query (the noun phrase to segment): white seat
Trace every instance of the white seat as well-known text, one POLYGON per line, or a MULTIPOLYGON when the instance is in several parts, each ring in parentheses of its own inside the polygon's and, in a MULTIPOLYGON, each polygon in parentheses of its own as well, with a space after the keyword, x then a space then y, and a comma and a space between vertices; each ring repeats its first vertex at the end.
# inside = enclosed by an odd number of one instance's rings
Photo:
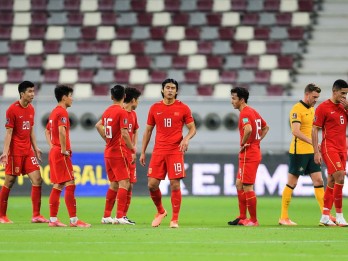
POLYGON ((86 26, 96 26, 101 24, 101 16, 100 12, 85 12, 84 14, 83 21, 83 25, 86 26))
POLYGON ((206 69, 201 71, 200 76, 199 82, 202 84, 214 84, 218 82, 219 82, 219 72, 218 70, 210 69, 206 69))
POLYGON ((272 84, 286 84, 290 83, 290 75, 288 70, 278 69, 277 70, 273 70, 271 73, 270 82, 272 84))
POLYGON ((15 13, 14 14, 14 20, 13 24, 16 25, 30 25, 31 23, 31 13, 27 12, 17 12, 15 13))
POLYGON ((92 11, 96 11, 98 7, 98 0, 81 0, 80 5, 80 10, 81 12, 92 11))
POLYGON ((29 11, 31 8, 31 1, 25 0, 14 0, 13 6, 13 10, 16 11, 29 11))
POLYGON ((0 69, 0 83, 5 83, 7 80, 7 70, 3 69, 0 69))
POLYGON ((310 25, 311 21, 310 16, 310 14, 306 12, 297 12, 292 14, 292 18, 291 25, 294 26, 306 26, 310 25))
POLYGON ((277 68, 278 64, 277 57, 274 55, 261 55, 260 57, 259 64, 258 68, 262 70, 268 70, 277 68))
POLYGON ((178 54, 181 55, 188 55, 197 53, 198 48, 197 46, 197 42, 195 41, 187 40, 183 40, 185 41, 180 41, 179 44, 178 54))
POLYGON ((231 10, 231 1, 229 0, 214 0, 213 5, 213 12, 216 12, 227 11, 231 10))
POLYGON ((169 13, 165 12, 162 12, 158 13, 154 13, 152 20, 152 25, 155 26, 167 26, 171 24, 171 15, 169 13))
POLYGON ((298 10, 298 0, 281 0, 280 5, 280 12, 293 12, 297 10, 298 10))
POLYGON ((115 38, 115 30, 113 26, 99 26, 97 29, 97 33, 96 38, 99 40, 110 40, 115 38))
POLYGON ((78 81, 78 74, 76 69, 63 69, 60 71, 59 82, 62 83, 66 83, 70 84, 75 83, 78 81))
POLYGON ((64 56, 60 54, 49 54, 46 56, 45 67, 47 69, 58 69, 63 68, 65 62, 64 60, 64 56))
POLYGON ((239 26, 241 27, 237 27, 235 37, 236 40, 250 40, 254 38, 254 28, 250 26, 239 26))
POLYGON ((224 12, 222 16, 221 26, 236 26, 240 24, 240 14, 237 12, 224 12))
POLYGON ((29 28, 26 26, 13 26, 12 28, 11 35, 11 39, 14 40, 25 40, 29 38, 29 28))
POLYGON ((203 69, 207 67, 206 55, 192 55, 188 57, 188 63, 187 68, 190 69, 203 69))
POLYGON ((10 98, 19 98, 18 88, 18 84, 5 84, 3 90, 3 97, 10 98))
POLYGON ((81 98, 89 98, 93 96, 93 92, 92 85, 88 83, 76 83, 74 86, 74 88, 73 97, 78 99, 81 98))
POLYGON ((117 58, 117 66, 116 64, 117 69, 130 69, 134 68, 136 64, 135 61, 135 56, 130 54, 128 55, 119 55, 117 58))
POLYGON ((129 41, 127 40, 114 40, 112 43, 110 53, 113 54, 125 54, 129 53, 130 49, 129 45, 129 41))
POLYGON ((164 0, 148 0, 146 6, 146 11, 149 12, 159 12, 164 10, 164 0))
POLYGON ((148 82, 149 81, 149 77, 148 70, 144 69, 134 69, 136 70, 131 70, 129 80, 131 84, 144 84, 148 82))
POLYGON ((181 40, 185 38, 185 28, 182 26, 168 26, 170 27, 167 27, 166 37, 165 35, 166 40, 181 40))
POLYGON ((27 40, 25 44, 25 51, 24 49, 25 54, 39 54, 43 53, 43 44, 41 40, 27 40))
POLYGON ((231 92, 230 92, 233 87, 232 84, 216 84, 214 87, 213 96, 217 98, 227 98, 229 99, 231 95, 231 92))
POLYGON ((147 84, 146 86, 145 84, 143 95, 144 98, 148 98, 153 99, 162 98, 161 91, 162 91, 162 87, 161 84, 147 84))
POLYGON ((266 45, 265 41, 255 40, 257 41, 249 41, 248 45, 247 54, 254 55, 258 55, 266 53, 266 45))
POLYGON ((48 26, 47 29, 46 33, 45 38, 49 40, 60 40, 64 38, 64 27, 62 26, 48 26))

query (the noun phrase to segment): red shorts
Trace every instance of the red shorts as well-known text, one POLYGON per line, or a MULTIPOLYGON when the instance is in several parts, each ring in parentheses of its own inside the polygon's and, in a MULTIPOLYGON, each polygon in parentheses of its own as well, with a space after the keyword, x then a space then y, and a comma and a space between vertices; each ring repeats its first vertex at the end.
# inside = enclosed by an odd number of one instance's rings
POLYGON ((254 184, 256 179, 257 170, 260 163, 260 161, 253 161, 251 162, 247 161, 239 160, 239 167, 237 177, 237 179, 240 179, 243 184, 254 184))
POLYGON ((61 149, 58 147, 54 147, 50 150, 49 154, 50 176, 51 183, 55 184, 59 184, 74 180, 73 169, 73 167, 71 159, 71 154, 70 156, 66 156, 61 153, 61 149))
POLYGON ((104 158, 107 175, 110 182, 116 182, 127 179, 130 179, 130 174, 129 170, 128 161, 126 158, 118 157, 116 158, 104 158))
POLYGON ((182 154, 153 154, 150 161, 148 172, 147 176, 149 177, 158 179, 163 180, 165 179, 167 172, 168 174, 168 178, 169 180, 174 179, 180 179, 186 177, 186 175, 184 165, 184 155, 182 154))
POLYGON ((327 167, 328 174, 331 175, 336 172, 339 171, 346 171, 346 167, 347 153, 340 152, 342 153, 334 152, 328 152, 330 153, 326 153, 322 154, 322 156, 323 160, 327 167))
POLYGON ((130 181, 131 183, 135 183, 137 182, 136 169, 136 162, 135 160, 132 164, 132 156, 128 156, 127 158, 129 166, 130 177, 130 181))
POLYGON ((29 156, 13 156, 9 155, 8 158, 8 162, 5 168, 5 174, 9 175, 13 175, 17 176, 31 173, 35 171, 40 170, 40 165, 39 167, 38 161, 33 151, 31 151, 29 156))

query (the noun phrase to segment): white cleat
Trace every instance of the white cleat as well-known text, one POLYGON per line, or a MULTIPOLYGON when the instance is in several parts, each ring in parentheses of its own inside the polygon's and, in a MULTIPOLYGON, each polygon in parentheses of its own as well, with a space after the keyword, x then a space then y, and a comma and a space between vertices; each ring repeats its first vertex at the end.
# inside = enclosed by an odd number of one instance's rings
POLYGON ((336 226, 336 224, 332 221, 328 215, 322 215, 321 220, 320 218, 319 226, 336 226))
POLYGON ((344 218, 343 215, 340 217, 336 217, 336 225, 342 227, 347 227, 348 225, 348 224, 344 218))
POLYGON ((104 224, 114 224, 114 219, 110 217, 104 217, 101 219, 101 223, 104 224))
POLYGON ((135 223, 134 222, 129 220, 125 215, 124 217, 120 218, 115 218, 114 221, 115 219, 114 223, 116 224, 127 225, 135 225, 135 223))

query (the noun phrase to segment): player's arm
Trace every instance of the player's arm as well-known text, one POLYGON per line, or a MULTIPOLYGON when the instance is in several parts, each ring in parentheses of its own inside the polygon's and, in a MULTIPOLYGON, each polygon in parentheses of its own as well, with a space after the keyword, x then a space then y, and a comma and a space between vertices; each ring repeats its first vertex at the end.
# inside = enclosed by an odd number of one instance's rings
POLYGON ((151 138, 152 132, 154 128, 154 126, 148 125, 147 124, 144 133, 142 142, 142 146, 140 158, 139 160, 142 166, 145 166, 145 153, 149 142, 151 138))
POLYGON ((64 126, 58 126, 59 138, 61 149, 61 153, 67 156, 71 155, 70 154, 70 152, 66 150, 66 127, 64 126))
POLYGON ((32 129, 31 127, 30 138, 34 152, 35 152, 36 156, 40 162, 42 159, 42 153, 40 149, 39 149, 37 145, 36 138, 33 128, 32 129))
MULTIPOLYGON (((137 149, 138 137, 138 129, 134 130, 134 131, 132 139, 132 143, 135 149, 136 147, 137 149)), ((134 163, 136 159, 136 153, 132 154, 132 163, 134 163)))
POLYGON ((262 141, 264 137, 265 137, 269 130, 269 126, 267 125, 265 126, 261 129, 260 141, 261 139, 262 141))
POLYGON ((102 120, 101 119, 96 123, 95 127, 97 130, 99 134, 104 140, 106 143, 106 137, 104 127, 102 124, 102 120))
POLYGON ((302 133, 300 129, 301 125, 301 123, 299 122, 293 122, 292 125, 292 134, 297 138, 307 143, 312 144, 312 139, 311 139, 302 133))
POLYGON ((135 153, 135 149, 133 145, 132 141, 129 135, 128 130, 127 128, 121 128, 121 135, 126 144, 126 146, 133 152, 131 153, 135 153))
POLYGON ((319 145, 318 135, 320 127, 313 125, 312 130, 312 144, 314 151, 314 160, 316 164, 321 164, 322 159, 321 156, 319 145))
POLYGON ((243 129, 244 131, 244 133, 242 138, 240 151, 243 151, 246 147, 250 145, 246 143, 249 138, 250 137, 252 132, 252 128, 251 124, 246 124, 243 129))
POLYGON ((8 160, 8 156, 11 140, 12 140, 13 128, 6 128, 6 130, 4 142, 3 152, 1 156, 0 157, 0 161, 5 165, 7 164, 8 160))
POLYGON ((179 150, 183 152, 186 152, 188 149, 189 141, 196 133, 196 129, 195 124, 196 123, 192 122, 188 124, 186 124, 186 126, 188 129, 189 130, 187 135, 184 137, 179 146, 179 150))
POLYGON ((53 145, 51 141, 50 131, 47 129, 45 129, 45 135, 46 141, 50 148, 51 149, 53 145))

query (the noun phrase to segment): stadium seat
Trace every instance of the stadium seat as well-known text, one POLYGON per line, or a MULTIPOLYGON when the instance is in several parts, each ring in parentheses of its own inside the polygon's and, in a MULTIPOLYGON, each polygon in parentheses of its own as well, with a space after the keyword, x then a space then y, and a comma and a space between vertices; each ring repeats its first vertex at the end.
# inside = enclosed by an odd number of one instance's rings
POLYGON ((101 63, 101 67, 103 68, 110 69, 114 69, 116 68, 116 64, 117 60, 116 56, 106 55, 101 55, 103 56, 99 56, 99 59, 101 63))
POLYGON ((192 55, 188 57, 188 64, 187 66, 189 70, 203 69, 207 67, 206 55, 192 55))
POLYGON ((272 71, 265 70, 261 70, 259 71, 255 71, 255 82, 258 83, 268 83, 270 82, 271 72, 272 71))
POLYGON ((116 13, 112 12, 102 12, 101 15, 101 24, 104 25, 116 25, 117 17, 116 13))
POLYGON ((279 11, 280 9, 280 0, 264 0, 264 10, 267 11, 279 11))
POLYGON ((166 71, 162 71, 154 70, 150 72, 150 78, 152 83, 162 83, 164 79, 168 78, 167 77, 167 73, 166 71))
POLYGON ((0 69, 0 83, 5 83, 7 80, 7 70, 5 69, 0 69))
POLYGON ((81 0, 72 1, 70 0, 64 0, 64 9, 67 10, 72 11, 76 11, 80 10, 80 5, 81 0))
POLYGON ((94 51, 94 46, 93 42, 87 41, 81 41, 77 42, 77 47, 78 53, 85 54, 93 53, 94 51))
POLYGON ((282 69, 276 69, 271 71, 270 82, 272 84, 289 84, 290 82, 290 75, 288 70, 282 69))
POLYGON ((155 13, 152 20, 152 25, 155 26, 168 26, 173 24, 172 21, 171 15, 170 13, 162 12, 160 13, 155 13))
POLYGON ((130 48, 130 53, 135 54, 143 54, 145 50, 145 47, 144 42, 136 41, 132 41, 129 46, 130 48))
POLYGON ((185 28, 182 26, 168 26, 167 29, 166 33, 165 38, 167 41, 172 41, 183 40, 185 37, 185 28))
POLYGON ((50 40, 49 41, 45 41, 43 45, 44 49, 44 53, 48 54, 55 53, 59 53, 61 43, 59 42, 61 41, 50 40))
POLYGON ((276 20, 278 25, 287 26, 291 25, 292 17, 292 13, 277 13, 276 16, 276 20))
POLYGON ((249 55, 251 56, 244 56, 243 59, 243 67, 249 69, 253 69, 258 68, 259 64, 259 56, 253 55, 249 55))
POLYGON ((144 69, 134 69, 130 71, 130 78, 129 83, 132 84, 144 84, 148 82, 149 82, 149 75, 148 70, 144 69))
POLYGON ((14 25, 19 26, 27 26, 31 24, 31 14, 28 12, 15 12, 14 14, 13 23, 14 25))
POLYGON ((161 40, 165 38, 167 30, 167 28, 165 27, 151 27, 150 30, 150 35, 151 39, 157 40, 161 40))
POLYGON ((76 55, 65 55, 64 58, 64 67, 69 68, 79 68, 80 66, 80 60, 81 60, 80 56, 76 55))
POLYGON ((197 52, 197 47, 198 49, 197 43, 196 41, 188 40, 187 41, 183 40, 185 41, 180 41, 179 46, 178 54, 181 55, 189 55, 196 54, 197 52))
POLYGON ((93 96, 93 92, 92 85, 89 83, 78 83, 74 85, 74 98, 81 99, 89 98, 93 96))
POLYGON ((202 42, 198 42, 197 47, 197 53, 202 54, 211 54, 212 52, 213 47, 213 43, 210 41, 200 41, 202 42))
POLYGON ((259 14, 254 12, 250 13, 245 13, 242 17, 242 24, 245 25, 249 25, 254 26, 258 25, 259 21, 259 14))
POLYGON ((81 0, 80 4, 80 8, 79 9, 83 12, 89 12, 96 11, 98 8, 98 0, 81 0))
POLYGON ((26 26, 13 26, 12 28, 11 35, 11 39, 14 40, 27 40, 29 37, 29 28, 26 26))
POLYGON ((43 56, 41 55, 28 55, 26 56, 27 62, 28 69, 29 68, 41 68, 43 64, 43 56))
POLYGON ((151 64, 151 58, 147 56, 136 56, 135 59, 136 59, 135 62, 136 63, 135 66, 137 68, 141 68, 145 69, 146 67, 146 69, 150 68, 151 64))
POLYGON ((240 26, 238 27, 237 28, 234 37, 235 40, 240 41, 250 40, 254 38, 254 28, 251 26, 240 26))
POLYGON ((174 56, 172 60, 172 64, 173 68, 180 69, 185 69, 187 68, 188 60, 188 56, 174 56))
POLYGON ((31 12, 31 24, 34 25, 45 25, 47 24, 48 14, 48 13, 44 11, 39 11, 41 12, 31 12))
POLYGON ((246 42, 240 42, 240 41, 238 42, 236 41, 232 43, 232 49, 233 53, 238 54, 246 54, 248 47, 248 42, 244 41, 246 42))
POLYGON ((93 82, 93 79, 95 74, 95 70, 93 69, 83 69, 78 71, 78 82, 83 83, 88 83, 93 82))
MULTIPOLYGON (((173 25, 184 26, 188 25, 189 21, 189 14, 187 13, 173 13, 172 16, 172 23, 173 25)), ((195 26, 194 28, 196 28, 195 26)))
POLYGON ((223 62, 223 58, 220 56, 207 56, 207 68, 218 69, 222 67, 223 62))
POLYGON ((293 12, 297 10, 298 8, 298 2, 297 0, 293 1, 289 1, 289 0, 286 1, 282 0, 280 3, 280 7, 279 11, 282 12, 293 12))
POLYGON ((267 91, 267 94, 273 96, 282 96, 284 93, 284 89, 282 85, 270 85, 266 87, 267 91))
POLYGON ((254 36, 255 40, 268 40, 270 35, 270 28, 268 27, 258 27, 254 28, 254 36))
POLYGON ((152 24, 153 14, 149 13, 137 13, 137 17, 138 25, 143 26, 151 26, 152 24))
POLYGON ((197 87, 197 91, 198 95, 203 96, 211 96, 213 95, 214 87, 211 85, 202 85, 197 87))
POLYGON ((190 83, 197 84, 199 82, 200 76, 200 71, 185 71, 184 73, 185 81, 186 83, 190 83))
POLYGON ((211 11, 213 6, 213 0, 197 0, 196 4, 198 12, 199 11, 204 12, 211 11))
POLYGON ((84 14, 80 12, 68 12, 67 16, 68 22, 69 25, 74 26, 81 26, 83 24, 84 14))
POLYGON ((10 41, 8 45, 9 47, 9 52, 12 54, 22 54, 24 53, 25 45, 25 41, 10 41))
POLYGON ((7 83, 9 84, 4 84, 3 89, 3 97, 9 98, 13 98, 14 99, 19 97, 18 88, 18 83, 7 83))
POLYGON ((90 26, 86 27, 81 27, 81 35, 82 39, 89 40, 95 40, 96 38, 97 32, 97 28, 95 27, 90 26))
POLYGON ((113 10, 114 6, 114 1, 112 0, 99 0, 98 3, 98 10, 103 11, 108 11, 113 10))
POLYGON ((146 84, 144 88, 144 90, 143 94, 144 98, 153 99, 158 99, 162 98, 161 93, 162 88, 161 84, 146 84))
POLYGON ((162 55, 160 56, 156 56, 152 58, 152 66, 153 68, 164 69, 170 68, 172 65, 171 56, 169 55, 162 55))
POLYGON ((229 40, 234 39, 235 29, 231 27, 220 27, 218 30, 218 34, 220 39, 223 40, 229 40))
POLYGON ((240 14, 237 12, 224 12, 222 16, 222 18, 221 25, 226 27, 229 26, 238 26, 240 23, 240 14))
POLYGON ((201 29, 198 27, 188 27, 186 28, 185 29, 185 39, 188 40, 196 40, 200 39, 200 37, 201 29))
POLYGON ((10 68, 25 68, 27 64, 26 63, 26 59, 24 55, 11 55, 10 57, 9 64, 8 64, 10 68))
POLYGON ((76 69, 63 69, 60 71, 59 80, 57 80, 61 83, 65 83, 72 84, 77 82, 78 80, 78 74, 76 69))
POLYGON ((47 8, 47 0, 31 0, 31 10, 38 11, 46 10, 47 8))
POLYGON ((44 39, 46 32, 46 28, 44 26, 38 27, 40 26, 33 26, 29 27, 29 38, 32 39, 44 39))
POLYGON ((269 54, 279 54, 281 53, 282 43, 279 41, 268 41, 270 42, 266 42, 266 53, 269 54))
POLYGON ((64 67, 64 56, 61 54, 50 54, 46 56, 45 66, 44 64, 45 69, 60 69, 64 67))
POLYGON ((238 77, 238 75, 236 71, 224 71, 220 72, 220 79, 222 83, 226 83, 231 84, 232 82, 232 84, 236 82, 238 77))
POLYGON ((83 26, 98 26, 102 23, 101 14, 98 12, 86 12, 84 13, 83 22, 83 26))
POLYGON ((14 14, 11 12, 1 12, 0 15, 0 25, 3 26, 11 26, 13 24, 14 14))
POLYGON ((205 69, 201 71, 199 81, 200 84, 213 84, 218 83, 220 79, 219 78, 219 71, 214 69, 205 69))
POLYGON ((133 31, 132 27, 120 27, 116 28, 116 33, 117 39, 130 39, 133 33, 133 31))
POLYGON ((9 65, 9 56, 1 55, 0 58, 0 68, 7 68, 9 65))
POLYGON ((278 56, 277 58, 278 68, 283 69, 289 69, 293 68, 293 57, 290 55, 285 56, 285 55, 283 56, 278 56))
POLYGON ((232 92, 230 92, 233 86, 231 85, 233 84, 217 84, 214 86, 213 97, 218 98, 225 98, 230 97, 231 93, 232 92))
POLYGON ((302 27, 289 27, 288 29, 287 27, 288 38, 292 40, 304 40, 305 38, 304 33, 305 35, 305 29, 302 27))
POLYGON ((278 64, 277 57, 276 55, 261 55, 260 57, 259 64, 258 68, 261 70, 271 70, 277 68, 278 64))
POLYGON ((314 9, 314 5, 313 0, 298 0, 298 9, 299 11, 308 12, 313 12, 314 9))
POLYGON ((111 87, 107 84, 95 84, 93 87, 93 94, 97 96, 105 96, 110 95, 110 91, 111 87))
POLYGON ((60 70, 45 70, 43 73, 43 81, 46 83, 58 83, 60 72, 60 70))
POLYGON ((206 16, 207 24, 210 26, 220 26, 221 24, 222 19, 222 15, 219 13, 208 13, 206 16))
POLYGON ((254 41, 249 41, 247 52, 247 54, 252 55, 260 55, 266 53, 266 45, 265 41, 259 40, 252 40, 254 41))
POLYGON ((11 37, 12 29, 11 27, 7 27, 1 26, 0 29, 0 39, 9 40, 11 37))
POLYGON ((232 10, 235 11, 246 11, 247 9, 247 0, 232 0, 232 10))
POLYGON ((167 41, 163 42, 163 49, 165 53, 170 54, 177 54, 178 52, 179 46, 179 42, 177 41, 167 41))
POLYGON ((115 71, 114 74, 114 82, 127 84, 129 83, 130 73, 130 72, 125 70, 121 70, 119 71, 115 71))

